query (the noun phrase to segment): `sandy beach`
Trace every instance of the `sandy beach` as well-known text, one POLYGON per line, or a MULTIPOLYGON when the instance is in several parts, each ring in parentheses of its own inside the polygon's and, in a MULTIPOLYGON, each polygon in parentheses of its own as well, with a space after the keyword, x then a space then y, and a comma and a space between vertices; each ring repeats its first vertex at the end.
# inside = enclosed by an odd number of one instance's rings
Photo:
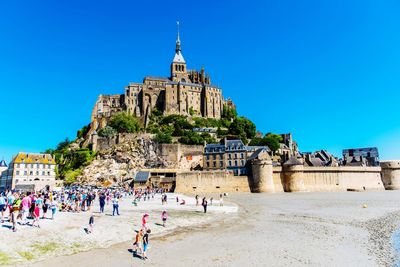
MULTIPOLYGON (((394 251, 391 246, 392 234, 400 222, 400 194, 395 191, 376 192, 309 193, 263 194, 231 194, 227 200, 239 206, 239 212, 213 213, 214 221, 206 220, 196 224, 179 227, 165 235, 151 236, 150 241, 149 260, 145 261, 134 257, 130 251, 133 242, 123 241, 106 248, 96 249, 67 256, 53 257, 29 266, 110 266, 203 266, 344 266, 392 266, 395 259, 394 251)), ((112 224, 109 230, 121 231, 121 225, 112 224)), ((107 235, 107 230, 95 233, 100 236, 107 235)))
POLYGON ((98 200, 96 201, 93 210, 95 220, 94 233, 88 234, 84 231, 88 226, 90 212, 73 213, 69 212, 57 212, 55 220, 45 219, 40 221, 40 229, 35 227, 18 225, 16 234, 10 230, 11 224, 6 221, 0 229, 0 265, 21 265, 30 266, 36 261, 40 267, 40 261, 64 255, 70 255, 89 250, 109 247, 122 242, 131 243, 135 236, 135 230, 140 229, 142 216, 147 212, 150 216, 150 225, 154 236, 162 236, 178 229, 200 224, 204 225, 224 214, 231 213, 237 213, 237 205, 226 205, 222 208, 216 205, 208 207, 208 213, 204 215, 202 206, 196 206, 194 198, 176 194, 168 194, 168 205, 161 205, 161 195, 156 195, 154 199, 139 202, 136 207, 133 203, 133 197, 124 197, 120 204, 120 216, 112 216, 112 204, 106 205, 105 214, 99 214, 98 200), (161 214, 162 210, 167 210, 169 217, 166 227, 162 226, 161 214), (186 205, 177 205, 176 200, 177 195, 180 200, 185 199, 186 205))

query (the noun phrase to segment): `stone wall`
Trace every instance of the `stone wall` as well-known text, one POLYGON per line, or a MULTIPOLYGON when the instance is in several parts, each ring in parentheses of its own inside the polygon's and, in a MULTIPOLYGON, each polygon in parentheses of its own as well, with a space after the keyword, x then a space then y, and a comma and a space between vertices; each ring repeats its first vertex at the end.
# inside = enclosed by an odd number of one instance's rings
POLYGON ((97 143, 92 145, 96 147, 96 149, 94 150, 99 151, 106 150, 117 144, 117 137, 115 136, 111 137, 108 137, 110 138, 104 137, 97 137, 97 143))
POLYGON ((396 160, 394 161, 381 161, 380 165, 382 169, 382 180, 386 189, 389 190, 400 190, 400 160, 396 160))
POLYGON ((176 162, 176 167, 184 171, 189 171, 193 169, 199 165, 202 166, 203 164, 203 153, 204 147, 202 146, 191 145, 173 144, 159 144, 157 147, 157 155, 162 158, 166 161, 171 162, 176 162))
POLYGON ((294 192, 305 191, 309 192, 326 191, 341 191, 354 190, 358 191, 371 190, 385 190, 381 178, 381 167, 349 167, 345 166, 335 167, 304 167, 301 165, 295 165, 283 170, 282 167, 273 167, 274 192, 294 192))
POLYGON ((223 171, 195 171, 191 172, 178 173, 176 179, 176 187, 175 192, 182 193, 215 193, 238 192, 249 192, 250 190, 247 176, 233 176, 233 172, 223 171))

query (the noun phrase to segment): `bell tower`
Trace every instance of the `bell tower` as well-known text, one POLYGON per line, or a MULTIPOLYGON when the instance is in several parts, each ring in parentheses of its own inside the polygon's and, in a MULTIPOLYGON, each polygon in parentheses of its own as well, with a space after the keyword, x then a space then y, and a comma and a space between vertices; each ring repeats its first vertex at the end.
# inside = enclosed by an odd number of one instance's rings
POLYGON ((175 55, 171 64, 171 80, 177 82, 187 82, 188 78, 187 73, 186 63, 181 52, 181 47, 179 29, 179 22, 177 22, 177 37, 176 42, 175 55))

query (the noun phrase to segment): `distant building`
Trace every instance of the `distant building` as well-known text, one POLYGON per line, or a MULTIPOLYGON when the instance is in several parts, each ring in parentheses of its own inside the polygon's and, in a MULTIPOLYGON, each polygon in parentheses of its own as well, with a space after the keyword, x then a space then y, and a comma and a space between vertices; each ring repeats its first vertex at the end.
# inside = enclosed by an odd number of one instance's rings
POLYGON ((241 140, 230 140, 224 139, 223 144, 208 144, 205 146, 203 163, 204 161, 204 170, 219 170, 226 169, 232 171, 236 177, 237 176, 245 175, 248 173, 247 166, 247 162, 249 157, 256 153, 260 153, 261 151, 265 151, 270 152, 269 148, 265 146, 245 146, 241 140))
POLYGON ((49 154, 26 153, 20 152, 11 161, 6 175, 2 179, 1 184, 7 189, 36 190, 40 190, 46 188, 53 188, 55 185, 55 169, 56 165, 54 157, 49 154))
POLYGON ((4 190, 5 188, 5 183, 3 186, 3 180, 6 175, 7 175, 7 171, 8 167, 5 161, 6 160, 2 160, 1 162, 0 160, 0 190, 4 190))
POLYGON ((343 156, 342 165, 349 166, 379 166, 379 156, 378 149, 375 147, 372 147, 368 148, 345 149, 343 151, 343 156))
POLYGON ((324 166, 337 167, 339 164, 338 160, 330 153, 328 151, 324 150, 319 150, 321 151, 316 151, 312 153, 310 152, 305 152, 301 153, 301 155, 304 161, 304 165, 307 166, 320 167, 324 166))

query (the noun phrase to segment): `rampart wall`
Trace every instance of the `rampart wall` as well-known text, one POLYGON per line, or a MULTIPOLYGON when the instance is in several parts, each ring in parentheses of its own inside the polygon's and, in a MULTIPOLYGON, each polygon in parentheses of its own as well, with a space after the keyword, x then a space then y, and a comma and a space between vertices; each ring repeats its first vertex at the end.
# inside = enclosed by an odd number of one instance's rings
POLYGON ((382 180, 386 190, 400 190, 400 160, 394 160, 392 161, 384 161, 380 163, 382 170, 382 180))
POLYGON ((247 176, 233 176, 233 172, 223 171, 194 171, 188 172, 178 173, 176 179, 176 185, 175 192, 184 193, 215 193, 238 192, 250 192, 249 184, 247 176))

